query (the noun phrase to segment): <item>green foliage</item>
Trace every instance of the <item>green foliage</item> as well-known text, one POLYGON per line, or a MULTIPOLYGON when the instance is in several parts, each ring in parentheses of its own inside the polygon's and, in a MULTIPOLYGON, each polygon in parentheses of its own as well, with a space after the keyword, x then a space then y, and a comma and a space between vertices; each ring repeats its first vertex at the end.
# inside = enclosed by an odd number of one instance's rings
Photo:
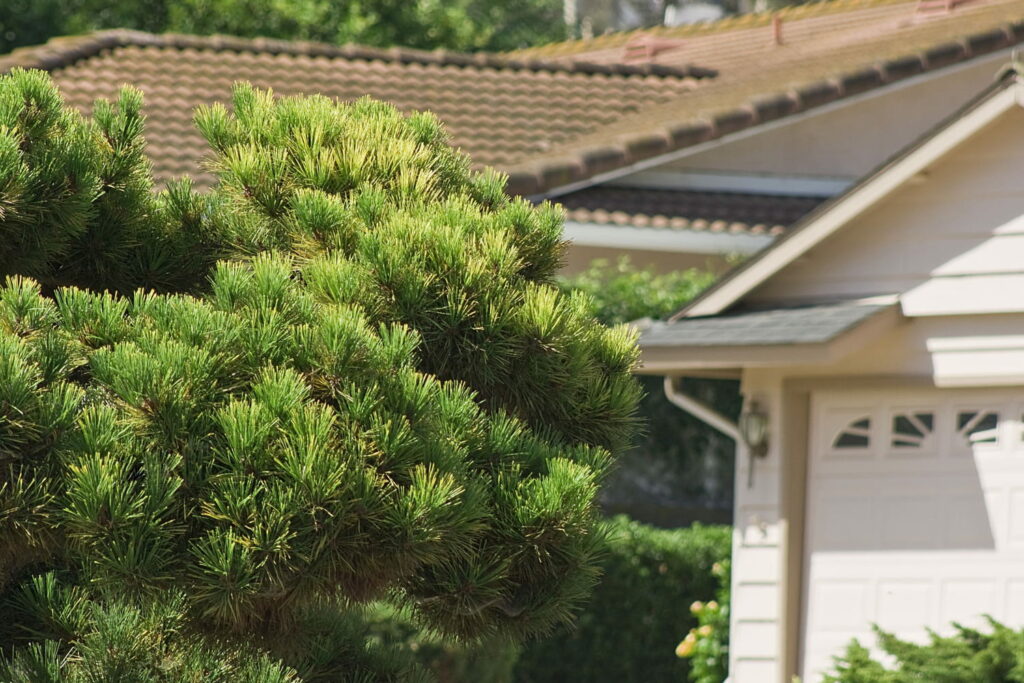
POLYGON ((632 265, 628 256, 623 256, 614 265, 603 259, 596 260, 583 272, 561 279, 561 285, 568 290, 579 290, 589 295, 594 303, 594 315, 606 324, 618 324, 648 317, 658 319, 667 317, 681 308, 715 280, 714 273, 693 268, 685 270, 660 273, 651 268, 638 268, 632 265))
POLYGON ((920 644, 902 640, 878 627, 874 627, 880 649, 888 655, 891 663, 884 664, 877 660, 868 649, 855 640, 849 645, 845 654, 835 658, 834 670, 825 676, 824 683, 901 683, 913 681, 927 681, 937 683, 1019 683, 1024 681, 1024 630, 1014 630, 988 617, 991 632, 987 633, 953 623, 954 633, 946 637, 931 632, 928 644, 920 644))
POLYGON ((80 589, 63 585, 51 572, 36 577, 5 605, 21 614, 31 614, 36 620, 32 627, 41 635, 59 634, 76 639, 76 649, 68 652, 57 639, 39 640, 16 650, 10 661, 0 665, 0 678, 14 682, 59 681, 70 683, 101 681, 115 683, 199 681, 265 683, 292 683, 300 680, 294 672, 260 652, 248 650, 239 644, 232 649, 222 648, 186 633, 183 614, 186 602, 180 593, 171 593, 140 607, 118 599, 102 605, 88 600, 80 589))
POLYGON ((182 283, 182 278, 195 277, 186 253, 188 233, 180 232, 174 245, 168 238, 158 199, 153 195, 149 164, 143 155, 141 93, 133 88, 123 88, 117 103, 98 101, 92 120, 85 120, 78 112, 64 107, 59 93, 44 73, 19 71, 0 77, 0 273, 16 273, 34 278, 49 289, 60 283, 123 291, 144 280, 156 288, 182 283))
POLYGON ((439 683, 473 683, 477 682, 498 683, 510 683, 513 679, 513 673, 520 647, 517 643, 499 638, 489 639, 479 642, 465 642, 453 641, 421 627, 408 609, 402 609, 386 603, 375 603, 368 606, 365 611, 366 628, 370 635, 370 642, 399 651, 401 655, 418 663, 435 677, 439 683))
POLYGON ((18 46, 37 44, 51 37, 107 28, 128 28, 156 32, 181 32, 205 35, 218 33, 250 37, 258 36, 291 40, 309 40, 340 44, 351 42, 384 47, 395 45, 426 49, 443 48, 462 51, 515 49, 566 38, 561 3, 556 0, 503 1, 487 0, 460 0, 441 2, 434 0, 373 0, 366 2, 332 2, 325 0, 120 0, 7 0, 0 5, 0 53, 18 46))
POLYGON ((696 625, 696 618, 686 609, 692 602, 713 596, 718 588, 718 580, 712 573, 713 566, 728 559, 731 547, 731 530, 727 527, 694 525, 686 529, 660 530, 617 516, 610 521, 611 550, 603 562, 604 574, 589 605, 572 629, 526 645, 517 667, 517 680, 534 683, 574 680, 595 682, 667 681, 685 679, 689 663, 672 654, 680 635, 696 625))
POLYGON ((724 560, 712 566, 712 573, 718 578, 719 586, 715 599, 707 602, 695 601, 690 607, 691 613, 697 617, 698 623, 676 647, 677 656, 691 659, 690 680, 694 683, 720 683, 726 679, 728 674, 729 615, 731 600, 731 560, 724 560))
MULTIPOLYGON (((628 513, 632 517, 664 527, 684 526, 695 520, 710 521, 706 516, 711 510, 724 517, 732 508, 734 443, 728 438, 672 404, 665 398, 661 376, 641 376, 640 381, 644 391, 639 413, 644 423, 644 431, 633 447, 621 456, 600 493, 605 510, 628 513)), ((637 268, 624 257, 614 264, 598 259, 583 273, 559 279, 560 285, 566 292, 580 291, 589 295, 594 303, 594 315, 605 324, 615 324, 647 317, 664 319, 680 309, 714 280, 713 273, 693 269, 660 274, 651 269, 637 268)), ((737 417, 742 406, 737 383, 733 380, 686 379, 686 390, 726 415, 737 417)))
POLYGON ((93 124, 69 115, 42 74, 19 72, 0 82, 0 101, 17 112, 14 150, 0 161, 0 176, 35 194, 15 193, 0 223, 6 243, 20 244, 0 267, 0 534, 0 641, 8 678, 36 681, 33 671, 58 669, 70 680, 191 680, 197 670, 219 670, 230 680, 291 680, 411 680, 423 672, 391 655, 400 649, 373 640, 354 605, 380 599, 406 606, 419 624, 445 637, 522 639, 569 621, 595 582, 603 536, 593 500, 612 457, 629 442, 639 389, 629 373, 637 357, 633 332, 596 324, 584 295, 562 296, 553 283, 562 248, 558 210, 506 198, 500 176, 473 173, 431 115, 404 116, 388 105, 365 100, 347 106, 321 97, 278 99, 245 85, 236 87, 232 113, 219 105, 197 111, 196 123, 211 145, 220 185, 208 195, 196 195, 185 182, 154 198, 142 165, 135 93, 124 96, 119 109, 100 104, 93 124), (76 163, 102 179, 83 195, 66 178, 76 163), (107 168, 130 169, 130 181, 103 181, 107 168), (98 170, 80 149, 104 152, 98 170), (31 87, 45 106, 21 105, 31 87), (129 648, 133 631, 152 637, 129 648))

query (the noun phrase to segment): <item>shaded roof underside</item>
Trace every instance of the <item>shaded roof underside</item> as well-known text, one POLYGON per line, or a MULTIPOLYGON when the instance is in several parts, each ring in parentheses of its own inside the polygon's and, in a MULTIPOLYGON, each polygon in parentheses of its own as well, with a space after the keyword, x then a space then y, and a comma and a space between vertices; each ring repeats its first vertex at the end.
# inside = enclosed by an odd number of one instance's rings
POLYGON ((643 348, 733 346, 766 346, 828 343, 882 311, 891 308, 894 304, 867 304, 861 301, 842 301, 832 303, 725 314, 720 316, 687 318, 671 322, 656 322, 642 332, 639 343, 643 348))
POLYGON ((743 193, 647 189, 611 186, 592 187, 557 197, 557 201, 565 206, 567 219, 574 222, 607 225, 713 231, 717 232, 763 234, 779 234, 823 202, 822 197, 801 197, 743 193))

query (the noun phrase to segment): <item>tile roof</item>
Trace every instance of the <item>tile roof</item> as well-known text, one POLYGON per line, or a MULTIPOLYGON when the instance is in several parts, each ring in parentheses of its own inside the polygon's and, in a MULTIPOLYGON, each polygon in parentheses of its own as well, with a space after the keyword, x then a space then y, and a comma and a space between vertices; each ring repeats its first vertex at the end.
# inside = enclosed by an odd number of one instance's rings
MULTIPOLYGON (((667 65, 688 59, 719 72, 673 102, 651 105, 598 130, 574 138, 509 169, 512 189, 527 194, 542 193, 552 188, 583 184, 592 177, 767 122, 805 111, 897 81, 1024 42, 1024 0, 974 0, 943 14, 918 14, 916 2, 872 2, 839 0, 807 6, 805 10, 782 13, 782 45, 773 44, 769 14, 699 26, 676 47, 656 54, 652 62, 667 65)), ((580 59, 597 62, 623 60, 625 44, 635 32, 526 51, 522 55, 580 59)), ((654 33, 658 39, 673 38, 673 28, 654 33)))
MULTIPOLYGON (((0 73, 16 66, 48 68, 70 104, 88 112, 97 97, 113 97, 122 83, 132 83, 145 93, 148 147, 159 181, 188 172, 194 175, 208 147, 192 124, 193 109, 200 104, 229 100, 232 82, 243 79, 281 94, 318 93, 347 100, 369 95, 389 101, 403 109, 430 109, 446 123, 455 144, 461 146, 477 164, 504 168, 575 136, 583 135, 636 111, 639 101, 647 104, 671 101, 694 87, 697 79, 711 74, 696 67, 635 66, 518 60, 489 55, 470 55, 397 49, 387 50, 265 40, 147 34, 133 31, 107 31, 86 36, 53 40, 43 46, 18 50, 0 60, 0 73)), ((201 175, 200 182, 212 182, 212 177, 201 175)))
POLYGON ((760 346, 827 343, 876 314, 893 307, 895 303, 865 303, 861 301, 841 301, 831 303, 753 311, 709 317, 686 318, 670 322, 654 322, 641 332, 639 343, 642 348, 671 347, 760 346))
POLYGON ((721 232, 777 235, 825 201, 820 197, 800 197, 722 192, 688 191, 630 188, 604 185, 588 188, 558 197, 557 201, 565 207, 567 220, 583 223, 661 228, 700 230, 721 232))
POLYGON ((510 192, 540 196, 667 153, 813 108, 899 80, 1024 42, 1024 0, 974 0, 948 14, 923 19, 914 13, 916 3, 885 0, 834 0, 784 14, 783 46, 769 45, 765 15, 697 27, 679 48, 656 54, 652 64, 619 64, 628 34, 515 55, 475 55, 229 38, 147 34, 129 31, 111 31, 57 40, 0 57, 0 74, 16 65, 49 69, 70 102, 88 112, 95 97, 112 97, 121 83, 132 82, 147 94, 149 152, 160 181, 185 173, 198 175, 199 184, 213 182, 197 166, 207 147, 191 124, 192 109, 199 104, 228 99, 231 82, 244 79, 283 94, 320 93, 348 100, 366 94, 391 101, 402 109, 431 109, 447 124, 453 139, 479 166, 492 165, 510 174, 510 192))
POLYGON ((511 51, 506 54, 520 58, 536 57, 550 59, 624 48, 640 36, 650 36, 660 40, 675 42, 684 45, 691 39, 756 28, 770 27, 775 17, 787 22, 803 19, 846 13, 856 10, 906 4, 906 0, 818 0, 809 3, 784 7, 774 10, 732 15, 718 20, 697 22, 672 27, 663 26, 608 33, 590 38, 563 41, 511 51))

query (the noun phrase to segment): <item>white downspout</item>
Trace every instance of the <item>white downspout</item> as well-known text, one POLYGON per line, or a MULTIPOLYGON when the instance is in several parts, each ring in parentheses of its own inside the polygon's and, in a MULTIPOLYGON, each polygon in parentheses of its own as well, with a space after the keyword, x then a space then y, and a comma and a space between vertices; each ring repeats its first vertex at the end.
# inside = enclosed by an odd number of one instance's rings
MULTIPOLYGON (((674 380, 682 377, 664 376, 664 392, 667 399, 682 410, 734 440, 738 449, 745 448, 746 444, 737 423, 731 420, 706 404, 679 390, 674 380)), ((734 582, 730 589, 735 595, 735 574, 733 574, 734 582)), ((724 683, 731 683, 732 676, 725 679, 724 683)), ((730 629, 734 628, 730 618, 730 629)))
POLYGON ((731 420, 706 404, 679 390, 676 384, 674 376, 665 376, 664 381, 664 392, 669 401, 684 411, 734 440, 739 445, 745 445, 745 441, 740 431, 737 423, 731 420))

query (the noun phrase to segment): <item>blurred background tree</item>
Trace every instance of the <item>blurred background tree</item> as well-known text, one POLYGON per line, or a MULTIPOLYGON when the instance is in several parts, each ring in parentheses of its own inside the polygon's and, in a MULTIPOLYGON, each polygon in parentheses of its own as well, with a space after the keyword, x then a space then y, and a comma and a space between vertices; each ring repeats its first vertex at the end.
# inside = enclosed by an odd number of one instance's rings
MULTIPOLYGON (((670 403, 664 396, 661 376, 639 376, 645 392, 639 409, 646 428, 632 449, 623 454, 599 493, 602 506, 607 514, 625 513, 640 521, 666 528, 680 527, 695 522, 731 522, 734 465, 733 460, 734 444, 730 439, 670 403)), ((579 274, 561 279, 560 284, 565 290, 582 290, 592 298, 594 316, 606 324, 614 324, 646 318, 665 318, 681 308, 715 280, 714 273, 698 269, 661 273, 634 266, 626 257, 615 263, 599 260, 579 274)), ((689 378, 683 381, 687 390, 724 414, 737 418, 742 405, 737 381, 689 378)))
POLYGON ((125 28, 156 32, 207 34, 221 33, 246 37, 260 36, 289 40, 308 40, 339 44, 351 42, 384 47, 396 45, 425 49, 442 48, 461 51, 508 50, 565 39, 566 33, 561 0, 366 0, 359 2, 339 2, 330 0, 7 0, 0 4, 0 53, 19 46, 38 44, 52 37, 110 28, 125 28))

